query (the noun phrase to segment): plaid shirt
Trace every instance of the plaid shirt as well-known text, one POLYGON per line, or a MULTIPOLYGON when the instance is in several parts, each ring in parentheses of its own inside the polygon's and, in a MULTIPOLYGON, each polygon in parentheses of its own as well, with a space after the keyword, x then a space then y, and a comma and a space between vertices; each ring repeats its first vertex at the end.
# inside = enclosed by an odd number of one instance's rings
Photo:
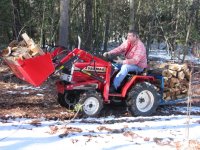
POLYGON ((114 49, 107 53, 112 54, 120 54, 120 53, 124 54, 125 58, 125 61, 124 59, 123 64, 131 64, 129 65, 133 64, 138 66, 142 68, 147 68, 147 61, 146 50, 144 44, 140 41, 142 40, 137 39, 133 44, 129 43, 127 40, 124 42, 118 47, 114 49))

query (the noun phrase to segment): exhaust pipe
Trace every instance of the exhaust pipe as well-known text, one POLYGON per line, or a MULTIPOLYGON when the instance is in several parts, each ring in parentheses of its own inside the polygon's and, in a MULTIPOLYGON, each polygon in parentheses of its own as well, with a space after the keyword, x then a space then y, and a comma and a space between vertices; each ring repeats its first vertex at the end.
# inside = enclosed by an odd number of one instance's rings
POLYGON ((79 35, 78 36, 78 49, 80 49, 81 41, 81 39, 79 35))

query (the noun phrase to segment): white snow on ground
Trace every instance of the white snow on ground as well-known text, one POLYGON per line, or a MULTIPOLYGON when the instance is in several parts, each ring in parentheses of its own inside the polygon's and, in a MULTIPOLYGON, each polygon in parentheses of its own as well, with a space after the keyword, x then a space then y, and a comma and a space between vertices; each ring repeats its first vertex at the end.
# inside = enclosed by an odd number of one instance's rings
MULTIPOLYGON (((71 122, 67 121, 49 121, 42 118, 34 119, 20 118, 5 120, 0 119, 0 150, 64 150, 68 149, 79 150, 95 150, 125 150, 154 149, 171 150, 193 149, 200 150, 200 116, 174 115, 172 114, 168 116, 134 117, 126 117, 116 118, 113 116, 108 116, 104 118, 73 119, 71 122)), ((169 56, 166 55, 166 51, 161 51, 161 53, 154 53, 150 56, 158 56, 158 58, 162 58, 169 59, 169 56)), ((173 106, 173 112, 180 111, 187 114, 187 107, 178 107, 173 106)), ((200 112, 200 107, 193 107, 192 105, 191 112, 200 112)), ((24 90, 32 87, 22 87, 24 90)), ((12 94, 12 90, 7 93, 12 94)), ((164 109, 161 111, 170 111, 164 109)))
POLYGON ((98 118, 77 119, 70 123, 62 121, 46 121, 43 119, 37 120, 38 126, 30 125, 35 120, 31 119, 0 120, 0 150, 27 150, 54 149, 58 150, 73 149, 81 149, 110 150, 123 149, 127 150, 140 149, 162 149, 164 150, 182 148, 187 147, 188 128, 189 130, 189 140, 193 139, 196 143, 200 141, 200 116, 191 116, 188 126, 188 117, 180 115, 176 116, 173 115, 169 116, 137 117, 129 117, 115 118, 111 116, 104 118, 98 118), (62 137, 62 134, 67 132, 68 130, 68 135, 62 137), (73 132, 70 131, 73 127, 73 132))
MULTIPOLYGON (((158 59, 165 60, 170 60, 172 58, 168 52, 167 50, 160 50, 156 49, 154 50, 150 50, 149 55, 149 57, 160 58, 158 59)), ((191 54, 185 56, 185 60, 191 61, 192 62, 198 64, 200 63, 200 59, 196 57, 195 57, 191 54)), ((179 59, 176 57, 180 57, 178 58, 183 59, 184 55, 183 57, 183 54, 176 54, 177 56, 172 59, 176 61, 179 59)))

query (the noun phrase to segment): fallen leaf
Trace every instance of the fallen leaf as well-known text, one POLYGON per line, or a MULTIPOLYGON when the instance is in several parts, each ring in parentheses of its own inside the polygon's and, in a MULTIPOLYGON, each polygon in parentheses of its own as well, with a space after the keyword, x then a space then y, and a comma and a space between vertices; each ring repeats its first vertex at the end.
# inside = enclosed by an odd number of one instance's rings
POLYGON ((112 131, 113 130, 104 126, 100 126, 96 128, 100 131, 104 130, 108 131, 112 131))
POLYGON ((58 131, 58 127, 56 126, 51 126, 48 128, 50 128, 50 132, 48 133, 53 134, 54 134, 58 131))
POLYGON ((39 120, 32 120, 29 124, 37 127, 40 126, 41 126, 41 121, 39 120))

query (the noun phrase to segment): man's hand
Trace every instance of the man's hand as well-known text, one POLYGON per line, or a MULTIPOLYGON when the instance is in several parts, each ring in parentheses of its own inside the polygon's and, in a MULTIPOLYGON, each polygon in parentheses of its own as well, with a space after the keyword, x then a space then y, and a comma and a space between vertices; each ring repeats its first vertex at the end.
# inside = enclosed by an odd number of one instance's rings
POLYGON ((119 64, 123 64, 123 60, 118 56, 116 60, 112 60, 116 63, 119 64))
POLYGON ((110 55, 108 54, 110 53, 107 52, 103 53, 104 58, 105 57, 108 57, 110 55))

